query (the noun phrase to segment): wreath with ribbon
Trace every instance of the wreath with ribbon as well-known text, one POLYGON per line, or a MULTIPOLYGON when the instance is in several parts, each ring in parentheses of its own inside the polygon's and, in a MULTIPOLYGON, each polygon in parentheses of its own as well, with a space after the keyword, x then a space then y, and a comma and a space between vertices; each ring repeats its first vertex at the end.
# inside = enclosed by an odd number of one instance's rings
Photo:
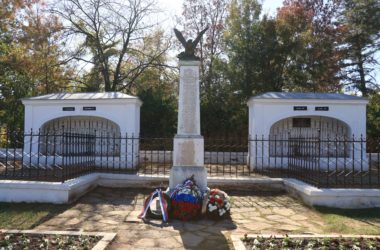
POLYGON ((176 186, 170 196, 171 200, 171 217, 181 220, 186 221, 195 219, 199 218, 201 214, 202 202, 203 198, 202 193, 196 184, 194 179, 194 175, 184 181, 184 183, 176 186))
POLYGON ((169 214, 168 212, 170 209, 170 199, 169 195, 164 192, 160 189, 156 189, 155 191, 151 193, 147 199, 145 200, 143 208, 139 216, 137 217, 141 219, 146 217, 147 216, 154 219, 161 219, 161 217, 164 222, 167 222, 169 218, 169 214), (155 198, 159 198, 158 199, 160 206, 160 211, 158 212, 152 211, 150 207, 155 198))

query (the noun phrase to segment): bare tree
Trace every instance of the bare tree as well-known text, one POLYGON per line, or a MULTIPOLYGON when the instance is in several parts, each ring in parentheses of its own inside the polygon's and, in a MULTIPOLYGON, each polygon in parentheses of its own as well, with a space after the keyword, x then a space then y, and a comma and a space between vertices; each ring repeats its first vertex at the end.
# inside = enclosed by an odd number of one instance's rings
MULTIPOLYGON (((60 15, 64 20, 67 35, 73 38, 74 44, 73 58, 82 62, 91 64, 93 67, 89 74, 93 74, 89 79, 101 81, 105 91, 113 91, 131 88, 136 78, 140 76, 144 70, 150 67, 162 66, 162 57, 170 45, 164 41, 160 41, 154 50, 149 50, 148 54, 144 49, 144 39, 155 34, 154 29, 157 26, 151 20, 151 15, 155 13, 154 4, 151 0, 63 0, 55 5, 52 11, 60 15), (96 77, 92 76, 97 73, 96 77)), ((100 86, 98 82, 94 86, 100 86)))
POLYGON ((184 25, 189 37, 194 37, 203 29, 207 26, 209 26, 209 28, 205 34, 204 39, 201 40, 199 46, 199 55, 201 59, 201 64, 202 84, 207 92, 215 80, 214 67, 214 63, 216 59, 220 58, 223 52, 223 46, 222 42, 223 38, 223 32, 225 28, 225 23, 228 7, 228 0, 185 0, 183 6, 183 21, 184 25))

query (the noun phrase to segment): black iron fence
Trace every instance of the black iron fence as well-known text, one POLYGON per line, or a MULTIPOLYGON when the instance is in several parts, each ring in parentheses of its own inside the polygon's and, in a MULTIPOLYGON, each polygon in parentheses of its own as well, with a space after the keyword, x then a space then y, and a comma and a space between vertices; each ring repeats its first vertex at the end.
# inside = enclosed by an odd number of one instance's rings
MULTIPOLYGON (((319 187, 337 187, 380 188, 380 138, 365 139, 364 137, 336 138, 295 137, 263 136, 255 136, 248 138, 205 138, 204 164, 208 171, 208 176, 252 177, 259 176, 296 178, 319 187)), ((130 134, 125 135, 96 131, 61 131, 39 132, 30 131, 27 133, 0 131, 0 179, 40 180, 49 181, 65 181, 86 174, 94 172, 125 173, 145 175, 169 175, 173 160, 173 138, 143 137, 130 134)))
POLYGON ((255 136, 249 140, 249 165, 251 171, 265 175, 275 177, 283 177, 299 179, 318 187, 341 188, 380 188, 380 138, 368 138, 366 139, 362 136, 353 136, 349 137, 328 137, 324 138, 306 137, 280 137, 272 136, 268 138, 255 136))

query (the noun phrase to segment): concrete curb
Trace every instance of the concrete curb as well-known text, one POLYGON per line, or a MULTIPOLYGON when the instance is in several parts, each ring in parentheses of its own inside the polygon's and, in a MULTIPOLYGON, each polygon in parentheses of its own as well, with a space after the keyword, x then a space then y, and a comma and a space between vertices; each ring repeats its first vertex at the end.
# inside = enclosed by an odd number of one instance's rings
MULTIPOLYGON (((104 173, 92 173, 64 182, 66 183, 54 182, 23 181, 11 180, 0 180, 0 202, 46 202, 60 204, 65 204, 74 202, 86 193, 99 186, 106 187, 126 187, 149 188, 164 187, 168 186, 168 181, 169 177, 164 175, 158 176, 122 174, 104 173)), ((291 195, 301 200, 305 203, 311 206, 322 206, 340 208, 363 208, 380 207, 380 189, 340 189, 336 188, 330 189, 322 188, 318 188, 298 180, 289 178, 247 177, 237 177, 233 178, 221 177, 208 177, 208 186, 222 188, 226 190, 249 190, 256 189, 260 190, 281 191, 285 190, 291 195)))
POLYGON ((4 233, 15 234, 27 234, 48 235, 63 235, 78 236, 82 235, 93 236, 100 236, 102 237, 99 241, 92 249, 93 250, 102 250, 106 249, 109 244, 113 241, 116 235, 116 233, 94 232, 71 231, 57 231, 35 230, 6 230, 0 229, 0 232, 4 233))
POLYGON ((322 206, 338 208, 345 208, 349 209, 356 208, 354 209, 363 208, 380 207, 380 189, 361 189, 345 188, 347 189, 339 188, 317 188, 298 180, 288 178, 290 179, 284 179, 284 186, 288 193, 293 196, 301 199, 307 204, 311 206, 322 206))

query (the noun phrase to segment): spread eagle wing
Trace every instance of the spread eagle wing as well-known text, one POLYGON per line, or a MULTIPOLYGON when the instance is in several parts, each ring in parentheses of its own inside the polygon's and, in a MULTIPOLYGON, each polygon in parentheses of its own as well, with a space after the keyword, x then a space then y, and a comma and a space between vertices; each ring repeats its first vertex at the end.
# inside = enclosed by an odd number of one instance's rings
POLYGON ((185 48, 186 46, 186 41, 181 32, 174 28, 174 30, 175 34, 178 39, 182 44, 185 48))
POLYGON ((201 31, 193 42, 194 49, 196 47, 204 33, 208 30, 209 27, 207 26, 206 28, 201 31))

